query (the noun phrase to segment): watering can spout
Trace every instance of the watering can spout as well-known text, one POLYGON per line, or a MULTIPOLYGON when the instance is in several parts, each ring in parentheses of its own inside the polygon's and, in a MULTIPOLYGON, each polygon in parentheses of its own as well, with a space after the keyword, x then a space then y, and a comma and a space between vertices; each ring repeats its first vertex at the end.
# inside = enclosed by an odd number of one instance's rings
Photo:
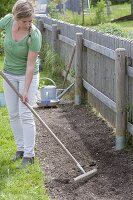
POLYGON ((61 99, 66 93, 67 92, 70 90, 75 83, 72 83, 69 87, 64 90, 61 94, 56 97, 59 99, 61 99))

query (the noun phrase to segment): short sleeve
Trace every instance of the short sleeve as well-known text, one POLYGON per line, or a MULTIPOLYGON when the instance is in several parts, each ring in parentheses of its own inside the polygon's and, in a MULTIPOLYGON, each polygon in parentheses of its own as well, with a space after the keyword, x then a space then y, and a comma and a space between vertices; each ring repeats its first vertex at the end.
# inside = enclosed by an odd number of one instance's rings
POLYGON ((10 22, 12 18, 12 14, 9 14, 4 17, 0 19, 0 29, 4 29, 2 30, 6 29, 6 28, 10 22))
POLYGON ((35 52, 39 52, 41 48, 42 40, 42 36, 39 30, 39 29, 36 28, 36 29, 32 31, 31 36, 31 41, 29 45, 29 50, 35 52))

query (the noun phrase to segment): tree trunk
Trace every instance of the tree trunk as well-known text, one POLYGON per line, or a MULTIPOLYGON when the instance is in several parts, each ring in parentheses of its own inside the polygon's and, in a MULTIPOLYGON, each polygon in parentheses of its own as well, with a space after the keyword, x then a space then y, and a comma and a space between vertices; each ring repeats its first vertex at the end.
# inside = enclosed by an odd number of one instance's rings
POLYGON ((82 12, 82 25, 84 25, 84 0, 82 0, 81 4, 82 12))
POLYGON ((63 7, 63 14, 65 17, 66 11, 65 4, 65 0, 62 1, 63 7))
POLYGON ((110 7, 110 0, 106 0, 107 13, 107 16, 110 16, 111 12, 110 7))
POLYGON ((131 15, 133 15, 133 0, 131 0, 131 15))

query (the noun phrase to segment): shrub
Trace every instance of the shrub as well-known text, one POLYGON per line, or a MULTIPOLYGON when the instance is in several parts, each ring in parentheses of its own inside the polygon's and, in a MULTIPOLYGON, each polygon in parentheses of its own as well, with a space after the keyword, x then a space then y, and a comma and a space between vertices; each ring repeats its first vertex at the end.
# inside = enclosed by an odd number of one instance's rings
POLYGON ((50 17, 54 18, 58 18, 58 11, 56 7, 57 3, 56 5, 56 2, 52 1, 49 1, 48 8, 48 12, 50 16, 50 17))
MULTIPOLYGON (((115 5, 120 4, 121 4, 129 2, 131 2, 131 0, 110 0, 112 4, 117 4, 115 5)), ((99 0, 91 0, 91 4, 94 5, 96 5, 99 0)))
POLYGON ((61 20, 66 21, 73 24, 79 25, 83 25, 87 26, 96 25, 98 24, 107 22, 109 20, 105 11, 105 0, 99 0, 97 4, 95 9, 95 13, 93 13, 89 15, 84 15, 84 24, 81 23, 83 23, 82 20, 82 16, 75 12, 69 11, 67 9, 65 16, 61 14, 58 14, 58 18, 61 20))
POLYGON ((13 4, 17 1, 14 0, 1 0, 0 3, 0 17, 2 17, 8 13, 11 12, 13 4))
POLYGON ((123 30, 121 26, 115 23, 111 24, 113 23, 104 23, 106 24, 101 24, 99 25, 95 28, 96 30, 104 33, 108 33, 109 34, 118 36, 127 38, 128 36, 128 34, 123 30))
POLYGON ((111 0, 112 5, 113 4, 117 4, 115 5, 120 4, 132 2, 129 0, 111 0))
POLYGON ((64 67, 64 63, 63 61, 57 53, 52 51, 50 44, 46 41, 43 41, 42 48, 41 47, 40 57, 42 61, 42 69, 45 68, 45 69, 49 69, 50 72, 52 76, 55 76, 61 74, 62 70, 64 67))
POLYGON ((95 24, 97 24, 105 22, 106 17, 104 12, 105 6, 105 1, 103 0, 101 0, 97 2, 95 16, 95 24))
POLYGON ((67 22, 72 24, 81 25, 82 23, 82 19, 81 15, 78 14, 78 13, 70 11, 71 10, 66 10, 65 17, 64 15, 59 13, 58 16, 59 19, 63 21, 67 21, 67 22))

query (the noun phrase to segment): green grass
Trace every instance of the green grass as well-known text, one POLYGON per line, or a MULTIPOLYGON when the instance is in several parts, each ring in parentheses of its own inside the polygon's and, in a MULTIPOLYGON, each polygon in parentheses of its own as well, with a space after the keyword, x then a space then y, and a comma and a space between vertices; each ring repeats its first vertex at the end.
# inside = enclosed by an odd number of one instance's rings
MULTIPOLYGON (((132 14, 131 13, 131 4, 129 4, 125 3, 125 4, 116 5, 112 5, 110 6, 111 12, 111 14, 110 19, 114 19, 128 15, 132 14)), ((96 7, 92 7, 91 10, 91 14, 94 14, 96 9, 96 7)), ((106 13, 106 8, 105 6, 104 12, 106 13)))
MULTIPOLYGON (((111 15, 109 19, 106 15, 106 22, 108 22, 114 19, 128 15, 132 14, 131 13, 131 4, 129 4, 125 3, 125 4, 116 5, 112 5, 111 8, 111 15)), ((63 15, 59 14, 58 13, 58 18, 62 20, 66 21, 73 24, 82 25, 82 16, 77 14, 78 13, 73 13, 70 11, 68 11, 67 10, 65 18, 63 15)), ((91 6, 90 15, 85 15, 85 24, 83 25, 95 28, 95 25, 90 25, 91 23, 93 24, 93 18, 95 14, 96 8, 96 7, 91 6)), ((124 22, 116 22, 126 31, 132 31, 133 29, 133 22, 131 21, 126 21, 124 22)), ((106 13, 106 8, 105 6, 104 13, 106 13)))
MULTIPOLYGON (((46 189, 44 188, 45 176, 42 169, 41 170, 40 164, 38 158, 35 159, 35 164, 30 166, 27 168, 22 170, 18 169, 16 169, 16 166, 20 164, 21 161, 17 161, 16 163, 11 163, 10 159, 13 155, 16 149, 15 150, 15 145, 12 132, 10 126, 8 113, 6 107, 0 107, 0 200, 10 200, 8 199, 15 200, 49 200, 49 198, 46 189)), ((0 58, 0 71, 2 68, 3 63, 3 59, 1 56, 0 58)), ((2 87, 0 83, 1 89, 2 87)))
MULTIPOLYGON (((119 5, 115 5, 111 6, 111 12, 112 10, 111 19, 114 19, 128 15, 132 14, 131 13, 131 4, 123 4, 119 5)), ((122 22, 117 22, 117 24, 119 24, 123 29, 123 30, 131 32, 129 31, 133 31, 133 21, 124 21, 122 22)))
POLYGON ((111 18, 112 19, 113 19, 121 17, 128 15, 132 14, 131 13, 131 4, 125 4, 127 3, 123 4, 117 5, 112 5, 111 8, 111 13, 112 11, 111 18))
POLYGON ((123 22, 117 22, 117 24, 119 24, 123 29, 123 30, 131 32, 129 31, 133 31, 133 21, 125 21, 123 22))
MULTIPOLYGON (((131 13, 131 4, 129 4, 125 3, 125 4, 116 5, 112 5, 111 8, 111 13, 109 21, 115 19, 128 15, 132 14, 131 13)), ((117 24, 119 24, 125 31, 129 31, 133 30, 133 22, 131 21, 124 21, 122 22, 117 22, 117 24)), ((92 7, 91 12, 93 15, 95 12, 95 7, 92 7)), ((105 11, 106 13, 106 9, 105 7, 105 11)))

